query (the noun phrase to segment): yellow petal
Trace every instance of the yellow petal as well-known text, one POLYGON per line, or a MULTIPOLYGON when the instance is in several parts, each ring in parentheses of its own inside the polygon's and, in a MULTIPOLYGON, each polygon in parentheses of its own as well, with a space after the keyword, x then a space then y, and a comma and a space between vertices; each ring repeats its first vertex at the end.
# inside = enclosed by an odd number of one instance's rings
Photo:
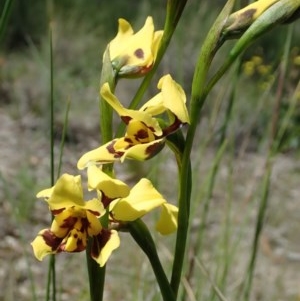
POLYGON ((143 111, 144 111, 151 115, 151 116, 155 116, 164 113, 166 110, 163 100, 162 93, 159 93, 156 95, 148 101, 138 110, 143 111))
POLYGON ((94 198, 86 202, 83 208, 88 211, 92 213, 97 217, 99 218, 101 215, 105 214, 105 210, 102 204, 97 198, 94 198))
POLYGON ((141 217, 150 211, 166 202, 166 201, 162 196, 153 186, 151 182, 147 179, 143 178, 132 188, 128 197, 120 199, 119 201, 114 203, 111 208, 110 208, 115 219, 121 221, 133 221, 141 217))
POLYGON ((66 238, 63 242, 62 246, 61 246, 63 251, 68 252, 80 252, 84 250, 85 250, 87 242, 87 234, 85 231, 81 231, 81 229, 79 229, 75 228, 71 230, 66 238))
POLYGON ((54 188, 55 187, 50 187, 52 188, 45 189, 39 192, 36 196, 38 198, 46 198, 46 199, 50 197, 52 195, 54 188))
POLYGON ((99 168, 94 165, 95 166, 89 166, 87 171, 88 177, 88 183, 90 188, 99 190, 103 192, 108 198, 113 199, 122 197, 126 197, 129 193, 130 189, 126 184, 121 181, 117 179, 114 179, 110 177, 99 169, 99 168))
POLYGON ((87 231, 87 232, 89 236, 93 236, 97 235, 101 232, 102 228, 101 224, 99 220, 95 215, 88 211, 87 210, 86 216, 87 214, 87 219, 89 223, 89 225, 87 231))
POLYGON ((152 43, 152 48, 153 58, 155 62, 157 55, 160 45, 161 40, 163 35, 163 31, 161 29, 160 31, 156 31, 154 34, 153 42, 152 43))
POLYGON ((115 39, 111 41, 109 46, 110 50, 111 60, 114 60, 119 58, 122 60, 125 56, 126 60, 125 65, 138 66, 148 66, 153 63, 152 46, 154 35, 154 30, 153 19, 150 17, 148 17, 142 29, 138 32, 136 34, 132 34, 132 29, 129 23, 123 19, 119 19, 119 31, 115 39))
MULTIPOLYGON (((119 247, 120 243, 120 240, 117 231, 111 229, 109 238, 106 242, 105 240, 103 246, 103 241, 101 237, 101 233, 99 236, 95 237, 94 238, 93 246, 93 250, 97 249, 98 254, 92 253, 92 256, 95 261, 102 267, 105 265, 113 250, 114 250, 119 247)), ((106 238, 103 239, 106 240, 106 238)))
POLYGON ((77 168, 81 170, 91 165, 98 164, 102 164, 114 162, 114 161, 119 160, 120 156, 115 152, 113 147, 114 143, 119 139, 115 139, 103 145, 98 148, 88 152, 83 155, 79 160, 77 164, 77 168))
POLYGON ((163 139, 158 139, 149 143, 139 144, 137 144, 131 147, 127 150, 125 151, 121 158, 121 162, 123 162, 126 158, 131 159, 142 161, 147 160, 151 158, 161 151, 165 144, 165 140, 163 139))
POLYGON ((183 123, 189 123, 189 117, 186 106, 186 96, 184 91, 180 85, 174 81, 170 75, 169 74, 164 76, 160 79, 160 80, 158 84, 158 88, 161 89, 164 106, 168 109, 183 123))
POLYGON ((109 47, 110 54, 111 60, 115 59, 117 57, 123 52, 125 47, 126 47, 126 41, 132 36, 133 32, 133 30, 130 24, 124 19, 120 18, 118 21, 119 25, 118 30, 118 32, 115 38, 110 42, 109 47))
POLYGON ((155 135, 160 136, 162 133, 162 131, 157 120, 150 115, 149 113, 141 111, 134 110, 130 110, 123 107, 119 100, 117 98, 111 91, 108 83, 105 83, 101 88, 100 93, 101 95, 111 106, 122 118, 127 124, 131 118, 132 119, 133 119, 141 121, 149 128, 151 128, 155 135))
POLYGON ((52 192, 51 197, 47 201, 49 205, 51 210, 55 210, 68 207, 75 206, 79 206, 84 207, 85 203, 83 199, 83 193, 81 183, 81 176, 74 176, 67 174, 63 174, 57 181, 52 192))
POLYGON ((156 230, 162 234, 163 235, 167 235, 177 230, 177 225, 178 209, 177 207, 173 205, 168 203, 164 203, 161 207, 162 208, 160 217, 156 225, 156 230))
POLYGON ((50 229, 44 229, 40 231, 37 236, 31 243, 35 257, 39 260, 41 261, 44 257, 50 254, 55 254, 57 250, 53 250, 51 246, 47 245, 42 235, 46 232, 50 231, 48 230, 50 229))

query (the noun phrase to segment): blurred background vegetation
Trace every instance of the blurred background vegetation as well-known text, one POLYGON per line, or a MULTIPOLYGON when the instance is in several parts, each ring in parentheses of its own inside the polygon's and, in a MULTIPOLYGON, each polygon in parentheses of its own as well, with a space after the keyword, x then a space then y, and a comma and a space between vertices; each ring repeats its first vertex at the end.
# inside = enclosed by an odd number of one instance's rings
MULTIPOLYGON (((33 261, 28 241, 40 228, 40 224, 49 225, 48 212, 44 205, 36 201, 35 193, 49 184, 49 116, 50 68, 49 29, 51 24, 53 39, 53 54, 56 142, 60 142, 67 103, 71 103, 66 141, 66 153, 63 170, 74 173, 79 155, 99 145, 98 96, 102 54, 108 42, 116 35, 118 17, 126 18, 137 31, 143 24, 147 15, 153 16, 156 29, 163 29, 166 1, 158 0, 127 1, 123 0, 14 0, 0 48, 0 139, 2 154, 2 162, 0 166, 0 208, 11 220, 0 223, 0 237, 24 237, 19 251, 24 247, 33 261)), ((208 239, 204 239, 204 257, 212 262, 210 272, 218 276, 221 272, 224 232, 221 224, 226 223, 224 213, 228 214, 234 234, 232 246, 227 255, 234 271, 234 280, 228 287, 229 295, 236 291, 241 278, 241 271, 250 245, 256 203, 248 201, 257 198, 261 178, 256 171, 262 164, 261 158, 252 158, 253 154, 265 154, 275 129, 279 127, 288 110, 295 104, 280 146, 281 153, 293 158, 299 157, 300 133, 300 93, 296 92, 300 77, 300 21, 296 23, 279 26, 256 41, 245 53, 225 77, 218 83, 209 96, 203 110, 198 136, 195 146, 195 182, 200 184, 195 188, 191 245, 197 237, 207 181, 214 159, 214 153, 221 141, 226 120, 230 120, 224 132, 232 147, 218 175, 217 187, 211 196, 214 207, 207 223, 208 239), (250 158, 236 155, 240 150, 245 151, 250 158), (239 200, 230 208, 231 199, 239 200)), ((209 1, 189 0, 169 48, 147 95, 156 93, 156 83, 162 74, 169 73, 182 85, 189 96, 195 63, 203 40, 218 13, 225 4, 226 0, 213 0, 209 1)), ((109 268, 113 273, 109 275, 108 288, 115 300, 123 300, 125 295, 131 300, 159 300, 158 293, 153 290, 154 279, 142 255, 124 259, 120 251, 109 268), (113 284, 117 277, 121 277, 124 284, 118 291, 113 284), (133 281, 140 290, 131 291, 133 281)), ((277 181, 271 195, 274 199, 272 204, 269 225, 275 228, 288 222, 285 239, 295 242, 294 246, 299 247, 299 215, 295 202, 287 202, 288 206, 281 206, 283 200, 288 201, 293 191, 290 187, 299 187, 299 171, 293 161, 289 166, 291 174, 277 172, 277 181)), ((174 199, 174 178, 168 173, 177 174, 170 153, 164 151, 154 160, 143 165, 136 163, 129 165, 129 180, 133 180, 136 175, 149 175, 157 188, 167 196, 174 199), (165 174, 164 181, 159 180, 165 174)), ((257 295, 252 300, 299 300, 296 288, 284 291, 285 267, 275 277, 268 279, 270 287, 258 278, 257 295), (278 287, 274 289, 275 280, 278 287)), ((26 299, 23 291, 18 299, 14 293, 15 283, 21 284, 31 277, 12 273, 13 280, 3 279, 0 300, 33 300, 30 296, 26 299), (3 297, 7 282, 12 286, 9 292, 3 297)), ((69 295, 84 299, 86 286, 85 278, 79 275, 77 280, 65 280, 70 291, 65 290, 66 297, 60 300, 68 300, 69 295)), ((139 81, 124 80, 118 85, 117 93, 123 103, 129 102, 139 81)), ((235 41, 229 41, 222 48, 213 62, 213 71, 221 64, 235 41)), ((172 237, 159 243, 164 263, 170 262, 172 237)), ((80 265, 75 256, 64 265, 80 265)), ((5 260, 0 265, 10 271, 9 260, 5 260)), ((41 272, 35 270, 35 283, 40 281, 41 272)), ((203 273, 197 268, 195 280, 201 279, 203 273)), ((272 260, 268 265, 275 269, 275 264, 272 260)), ((211 282, 207 280, 206 287, 211 288, 211 282)), ((244 6, 247 1, 240 1, 239 5, 244 6)), ((5 4, 0 1, 0 12, 5 4)), ((208 289, 201 294, 210 295, 208 289)), ((217 296, 212 297, 206 300, 215 300, 217 296)))
MULTIPOLYGON (((54 52, 55 92, 58 107, 68 99, 72 99, 72 106, 80 109, 80 103, 88 103, 95 98, 101 66, 101 57, 108 41, 115 36, 117 29, 117 19, 122 17, 130 21, 135 29, 139 28, 148 14, 154 16, 156 29, 161 29, 164 23, 165 1, 157 0, 130 1, 116 0, 107 1, 95 0, 72 0, 54 1, 14 0, 5 34, 2 40, 0 63, 0 99, 1 105, 14 104, 18 109, 12 109, 12 114, 21 115, 28 113, 40 116, 46 114, 49 89, 47 78, 49 74, 49 24, 52 23, 54 52)), ((232 114, 232 122, 237 140, 247 133, 251 133, 255 148, 264 135, 264 129, 272 117, 274 104, 270 96, 275 96, 278 81, 277 72, 282 60, 289 24, 277 28, 257 41, 241 58, 240 67, 239 84, 234 88, 239 99, 234 108, 239 114, 232 114), (251 111, 255 111, 259 107, 259 118, 253 123, 251 111), (238 87, 247 87, 247 93, 238 87), (264 106, 258 107, 263 100, 264 106)), ((173 73, 184 86, 187 93, 189 93, 195 60, 204 37, 213 20, 225 2, 221 0, 207 1, 190 0, 168 52, 162 64, 158 77, 166 70, 173 73)), ((300 59, 300 25, 297 21, 294 26, 290 48, 284 88, 287 93, 293 91, 299 79, 300 59)), ((290 129, 294 133, 285 142, 287 149, 298 147, 300 127, 300 109, 298 108, 290 129)), ((220 101, 218 91, 214 90, 211 101, 207 102, 204 112, 209 112, 215 105, 216 101, 220 101)), ((225 45, 213 63, 218 66, 230 48, 232 41, 225 45)), ((287 94, 283 93, 277 113, 280 117, 285 111, 288 104, 287 94)), ((231 81, 232 75, 228 74, 227 83, 231 81)), ((123 97, 129 101, 130 95, 123 97)), ((0 5, 3 9, 4 0, 0 5)), ((224 107, 226 101, 222 100, 224 107)), ((58 113, 57 118, 62 119, 58 113)))

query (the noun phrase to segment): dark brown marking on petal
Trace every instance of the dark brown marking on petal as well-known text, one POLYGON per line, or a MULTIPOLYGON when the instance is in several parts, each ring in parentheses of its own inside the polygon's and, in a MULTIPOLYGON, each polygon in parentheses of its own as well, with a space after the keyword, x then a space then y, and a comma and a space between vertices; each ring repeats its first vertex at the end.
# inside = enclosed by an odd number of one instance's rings
POLYGON ((66 218, 60 226, 60 228, 65 228, 69 229, 73 228, 73 227, 77 221, 78 218, 77 217, 69 216, 70 217, 66 218))
POLYGON ((124 138, 124 141, 130 144, 131 145, 135 144, 134 143, 133 140, 129 137, 128 136, 124 138))
POLYGON ((52 251, 58 251, 59 246, 61 243, 63 239, 58 237, 49 229, 42 234, 41 235, 47 245, 51 247, 52 251))
POLYGON ((100 213, 98 211, 94 211, 89 209, 86 211, 88 211, 94 215, 96 216, 100 216, 100 213))
POLYGON ((149 136, 147 131, 143 129, 139 130, 135 135, 135 137, 137 140, 144 139, 148 138, 149 136))
POLYGON ((98 258, 101 251, 110 238, 111 236, 111 231, 106 229, 102 229, 102 230, 98 235, 94 236, 93 237, 93 241, 91 251, 91 256, 95 258, 98 258))
POLYGON ((173 133, 179 129, 183 124, 175 115, 175 119, 173 123, 169 126, 164 129, 163 130, 163 135, 164 137, 173 133))
POLYGON ((164 141, 160 141, 158 142, 153 144, 148 147, 147 148, 145 152, 147 156, 147 160, 153 157, 160 152, 163 148, 165 144, 165 142, 164 141))
POLYGON ((105 209, 106 208, 110 205, 109 204, 114 200, 111 198, 110 198, 103 193, 103 191, 101 191, 102 193, 101 201, 105 209))
POLYGON ((128 124, 132 118, 129 116, 121 116, 122 121, 127 125, 128 125, 128 124))
POLYGON ((78 230, 83 233, 86 232, 87 232, 87 230, 90 225, 90 223, 88 219, 86 218, 82 218, 81 221, 81 228, 78 230))
POLYGON ((144 57, 144 51, 140 48, 138 49, 134 52, 134 55, 139 59, 143 59, 144 57))
POLYGON ((53 215, 57 215, 63 212, 66 208, 65 207, 63 208, 52 210, 51 211, 53 215))
POLYGON ((77 247, 75 251, 73 252, 80 252, 85 250, 86 248, 86 243, 84 243, 82 239, 78 239, 77 242, 77 247))
POLYGON ((115 154, 115 151, 114 146, 116 142, 117 141, 112 141, 106 148, 110 154, 115 154))

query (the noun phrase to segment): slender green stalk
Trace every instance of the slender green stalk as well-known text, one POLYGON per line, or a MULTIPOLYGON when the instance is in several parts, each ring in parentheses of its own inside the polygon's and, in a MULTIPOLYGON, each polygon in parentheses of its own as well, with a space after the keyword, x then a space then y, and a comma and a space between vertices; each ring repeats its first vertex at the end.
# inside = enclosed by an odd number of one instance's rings
POLYGON ((136 242, 144 252, 147 256, 153 269, 155 275, 164 301, 175 301, 176 299, 165 273, 157 253, 155 243, 146 225, 140 220, 135 221, 128 224, 128 228, 130 233, 136 242))
POLYGON ((176 296, 177 296, 180 283, 184 260, 189 221, 190 200, 191 192, 191 176, 189 167, 190 165, 190 156, 196 130, 200 116, 200 111, 205 101, 207 94, 203 94, 208 71, 213 58, 218 48, 218 42, 224 22, 231 11, 234 3, 234 0, 229 0, 222 11, 214 24, 208 34, 201 49, 195 70, 192 87, 192 91, 190 115, 191 122, 187 134, 185 146, 181 162, 182 162, 182 166, 180 176, 180 185, 178 222, 178 226, 175 249, 174 256, 174 262, 171 279, 171 286, 176 296))
POLYGON ((267 208, 268 198, 270 187, 270 181, 272 170, 272 163, 269 156, 267 162, 265 175, 263 181, 263 190, 258 213, 255 232, 252 246, 252 250, 249 265, 247 270, 247 274, 243 289, 242 296, 241 300, 245 300, 245 301, 249 300, 252 286, 253 277, 256 261, 258 247, 260 235, 263 228, 266 210, 267 208))
POLYGON ((57 172, 57 178, 59 178, 61 171, 62 165, 62 161, 63 153, 65 142, 67 132, 68 124, 68 120, 70 108, 70 101, 68 101, 67 104, 64 120, 62 134, 60 146, 59 158, 57 172))
POLYGON ((12 6, 14 1, 12 0, 6 0, 4 4, 2 13, 0 19, 0 43, 1 45, 4 35, 4 34, 8 20, 12 10, 12 6))
MULTIPOLYGON (((54 153, 54 83, 53 60, 53 54, 52 31, 52 27, 50 22, 49 27, 49 33, 50 67, 50 176, 51 186, 53 186, 55 181, 54 153)), ((47 283, 46 300, 49 301, 50 299, 50 290, 52 284, 52 300, 55 301, 56 299, 56 276, 55 259, 55 255, 50 255, 49 265, 48 270, 48 278, 47 283)))

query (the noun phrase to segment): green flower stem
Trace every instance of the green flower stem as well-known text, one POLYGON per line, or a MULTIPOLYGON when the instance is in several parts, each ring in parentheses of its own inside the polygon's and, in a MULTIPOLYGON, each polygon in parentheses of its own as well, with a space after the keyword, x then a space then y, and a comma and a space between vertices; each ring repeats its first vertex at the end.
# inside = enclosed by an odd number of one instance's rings
POLYGON ((103 296, 105 279, 106 266, 102 267, 100 267, 98 263, 91 257, 91 249, 93 240, 94 239, 90 238, 89 239, 86 251, 86 255, 88 271, 89 276, 90 298, 91 301, 98 301, 103 300, 103 296))
MULTIPOLYGON (((113 115, 113 110, 111 106, 105 101, 99 93, 99 102, 100 124, 100 129, 102 145, 109 141, 113 139, 113 127, 112 123, 113 115)), ((112 93, 114 93, 116 84, 116 74, 112 67, 109 54, 108 47, 104 54, 104 57, 102 69, 100 83, 100 90, 104 83, 108 82, 112 93)))
MULTIPOLYGON (((136 109, 142 98, 148 88, 153 77, 166 51, 168 47, 177 25, 185 6, 187 0, 178 0, 176 1, 172 0, 168 0, 167 8, 166 19, 164 27, 164 32, 157 55, 155 62, 151 70, 147 74, 144 78, 136 93, 131 102, 128 108, 131 109, 136 109)), ((125 127, 124 123, 120 123, 116 133, 116 137, 121 137, 124 131, 125 127)))
MULTIPOLYGON (((92 239, 89 240, 86 252, 87 263, 89 279, 91 301, 100 301, 103 299, 103 295, 105 279, 106 267, 100 267, 98 263, 91 257, 91 251, 92 239)), ((113 125, 112 123, 113 111, 111 107, 102 97, 99 92, 99 102, 100 124, 100 128, 101 138, 102 144, 104 144, 112 139, 113 135, 113 125)), ((110 59, 108 50, 104 53, 104 58, 100 82, 100 89, 104 83, 108 82, 110 86, 111 91, 114 92, 116 84, 116 73, 113 71, 110 59)), ((113 165, 111 164, 104 165, 102 170, 108 174, 112 174, 113 165)))
POLYGON ((174 292, 175 296, 177 296, 181 278, 185 253, 188 229, 191 191, 191 179, 190 160, 190 156, 196 131, 200 115, 201 109, 206 99, 207 94, 204 89, 208 71, 214 56, 219 47, 219 38, 224 24, 234 4, 234 0, 229 0, 216 20, 208 34, 201 49, 197 63, 194 75, 192 87, 192 92, 190 114, 191 123, 187 133, 185 146, 182 157, 182 166, 180 174, 180 185, 178 223, 178 228, 175 247, 174 260, 171 279, 171 286, 174 292))
POLYGON ((175 301, 176 299, 172 290, 161 263, 157 253, 155 243, 147 227, 141 219, 135 221, 128 224, 128 229, 130 233, 136 242, 139 246, 144 252, 147 256, 149 260, 157 280, 157 282, 160 288, 162 296, 164 301, 175 301))

